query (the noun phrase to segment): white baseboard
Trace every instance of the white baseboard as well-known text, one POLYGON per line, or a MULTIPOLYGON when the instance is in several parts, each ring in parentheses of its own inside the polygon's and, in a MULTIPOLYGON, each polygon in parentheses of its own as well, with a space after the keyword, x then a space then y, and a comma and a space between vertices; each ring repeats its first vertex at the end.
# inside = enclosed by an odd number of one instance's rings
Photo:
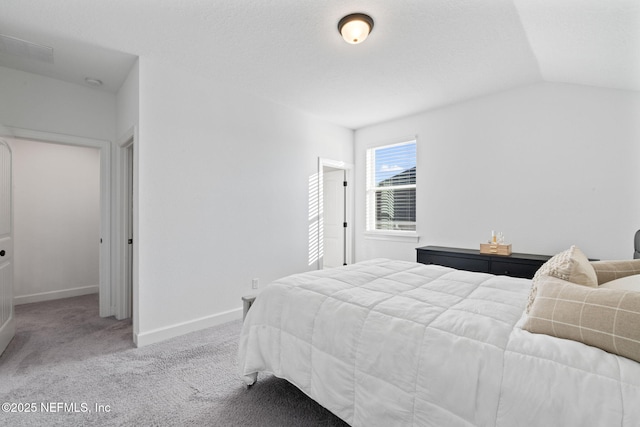
POLYGON ((243 308, 238 308, 193 320, 157 329, 151 331, 134 334, 134 343, 137 347, 141 347, 156 343, 164 340, 218 325, 224 323, 235 320, 242 319, 243 308))
POLYGON ((17 296, 14 297, 14 305, 18 305, 52 300, 72 297, 96 293, 100 292, 98 284, 93 286, 89 286, 53 291, 27 295, 17 296))

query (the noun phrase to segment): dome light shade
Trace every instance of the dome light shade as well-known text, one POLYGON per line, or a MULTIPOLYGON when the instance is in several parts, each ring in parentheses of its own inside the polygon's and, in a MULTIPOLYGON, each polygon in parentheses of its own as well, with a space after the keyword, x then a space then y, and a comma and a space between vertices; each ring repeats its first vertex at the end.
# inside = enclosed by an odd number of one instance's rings
POLYGON ((99 87, 103 85, 103 82, 100 80, 96 78, 88 77, 86 77, 85 80, 86 83, 91 86, 95 87, 99 87))
POLYGON ((373 27, 374 23, 371 17, 362 13, 355 13, 346 16, 341 19, 338 24, 338 29, 345 41, 351 44, 358 44, 362 42, 367 38, 373 27))

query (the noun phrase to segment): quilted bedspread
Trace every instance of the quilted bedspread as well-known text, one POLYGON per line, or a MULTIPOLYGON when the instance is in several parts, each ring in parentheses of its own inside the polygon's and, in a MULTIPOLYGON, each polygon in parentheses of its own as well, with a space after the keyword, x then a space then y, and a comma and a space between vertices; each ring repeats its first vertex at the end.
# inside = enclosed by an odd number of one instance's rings
POLYGON ((313 399, 350 424, 356 426, 611 426, 640 427, 640 363, 580 343, 527 332, 519 328, 531 284, 530 280, 461 271, 444 267, 407 262, 378 259, 343 267, 294 275, 275 281, 264 289, 251 308, 244 324, 239 347, 239 372, 247 384, 255 382, 258 372, 270 372, 291 382, 313 399))

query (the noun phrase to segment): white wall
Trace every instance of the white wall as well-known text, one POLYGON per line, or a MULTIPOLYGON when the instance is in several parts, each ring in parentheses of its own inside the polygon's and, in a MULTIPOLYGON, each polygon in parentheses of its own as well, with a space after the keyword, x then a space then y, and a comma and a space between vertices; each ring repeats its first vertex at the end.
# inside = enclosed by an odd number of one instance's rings
POLYGON ((415 247, 430 245, 476 248, 489 238, 491 230, 502 231, 515 252, 554 254, 576 243, 589 257, 604 259, 630 258, 633 250, 633 235, 640 225, 640 94, 572 85, 544 83, 480 98, 445 108, 357 130, 355 136, 357 182, 356 193, 356 253, 359 260, 381 256, 415 261, 415 247), (364 238, 365 170, 365 148, 392 142, 412 134, 418 137, 417 213, 419 243, 375 241, 364 238))
POLYGON ((136 236, 139 268, 134 286, 134 303, 138 304, 134 326, 135 339, 141 345, 241 316, 241 296, 251 292, 251 278, 259 278, 262 286, 278 277, 315 268, 309 261, 310 232, 316 214, 310 211, 317 170, 318 157, 353 163, 353 131, 324 123, 308 115, 225 87, 224 82, 198 77, 189 71, 144 56, 133 69, 119 93, 115 95, 5 68, 0 68, 0 123, 20 128, 116 141, 135 124, 139 125, 139 139, 135 156, 138 162, 138 226, 136 236))
POLYGON ((139 143, 139 330, 135 331, 139 346, 240 315, 241 296, 251 292, 251 278, 259 278, 263 286, 275 278, 313 268, 309 266, 309 181, 317 174, 317 157, 353 162, 353 131, 326 124, 310 116, 264 100, 225 88, 224 82, 198 77, 186 70, 145 57, 139 60, 140 104, 139 143))
POLYGON ((72 84, 49 78, 3 67, 0 68, 0 124, 24 129, 113 141, 116 128, 116 98, 113 94, 96 89, 72 84))
POLYGON ((14 295, 16 304, 34 302, 98 292, 99 277, 100 161, 98 149, 68 146, 23 140, 8 139, 13 155, 14 253, 14 295))

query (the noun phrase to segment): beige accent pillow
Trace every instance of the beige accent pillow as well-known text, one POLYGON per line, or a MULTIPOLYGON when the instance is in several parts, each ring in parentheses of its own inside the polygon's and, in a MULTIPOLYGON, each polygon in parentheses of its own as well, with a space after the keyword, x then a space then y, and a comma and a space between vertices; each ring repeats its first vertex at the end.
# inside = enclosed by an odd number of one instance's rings
POLYGON ((537 285, 543 276, 551 276, 577 284, 592 287, 596 287, 598 283, 595 271, 588 259, 580 249, 573 245, 568 249, 554 256, 542 265, 535 274, 532 280, 532 286, 526 310, 528 314, 536 296, 537 285))
MULTIPOLYGON (((611 281, 605 283, 598 288, 610 289, 614 289, 625 290, 631 291, 640 292, 640 274, 628 276, 611 281)), ((640 325, 637 326, 640 328, 640 325)))
POLYGON ((598 284, 601 285, 610 281, 632 275, 636 275, 640 274, 640 259, 633 260, 616 260, 596 261, 592 261, 591 264, 595 271, 598 278, 598 284))
POLYGON ((581 342, 630 359, 640 362, 640 292, 613 289, 591 288, 570 283, 553 283, 541 281, 538 285, 537 295, 522 329, 533 332, 581 342))

